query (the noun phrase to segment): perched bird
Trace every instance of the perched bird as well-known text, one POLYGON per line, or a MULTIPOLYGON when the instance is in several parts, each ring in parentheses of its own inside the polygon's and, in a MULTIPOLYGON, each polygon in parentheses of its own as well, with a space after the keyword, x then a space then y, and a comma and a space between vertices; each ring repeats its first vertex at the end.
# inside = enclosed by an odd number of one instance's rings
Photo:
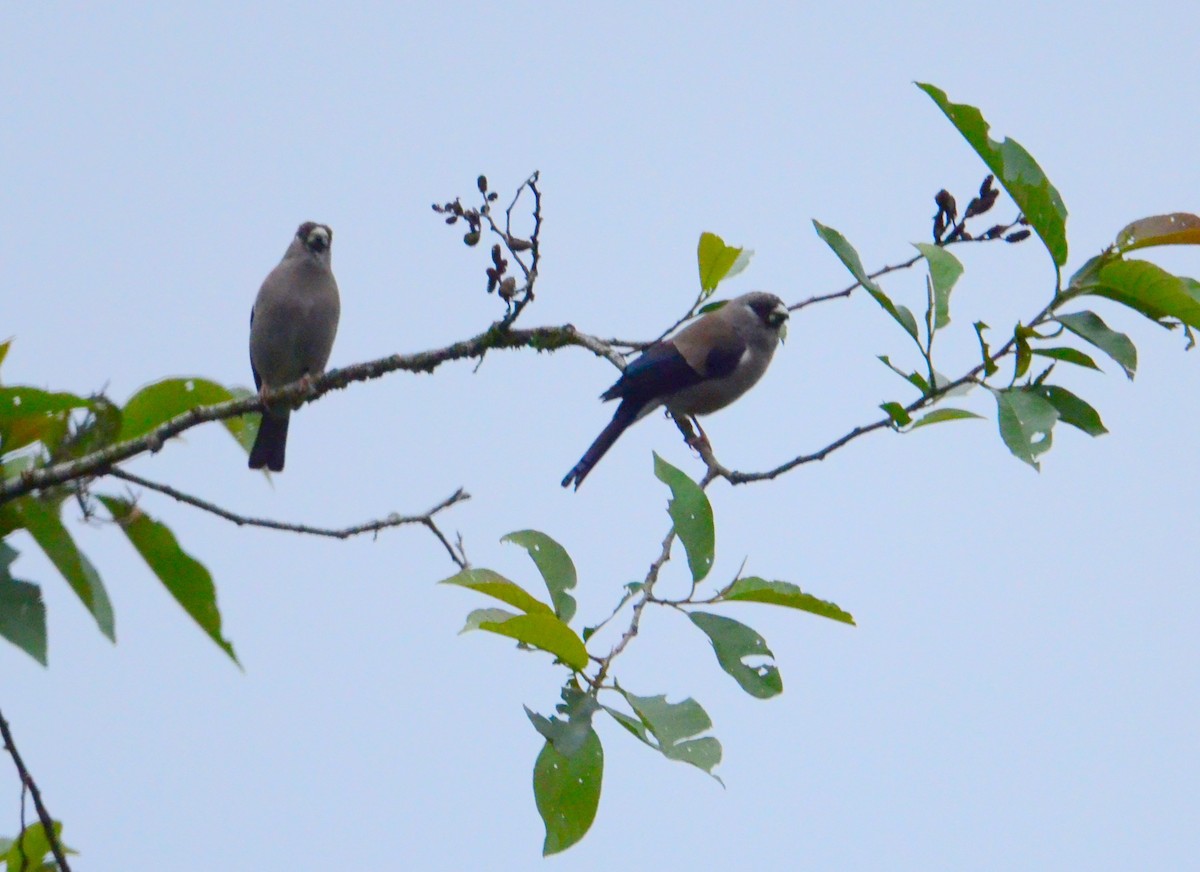
MULTIPOLYGON (((330 266, 332 231, 328 226, 312 222, 301 224, 281 261, 268 275, 260 288, 251 313, 249 351, 255 384, 264 400, 269 399, 269 392, 302 378, 321 375, 328 360, 339 322, 340 303, 337 285, 330 266)), ((285 405, 266 407, 249 460, 249 468, 280 472, 284 466, 286 442, 291 408, 285 405)))
POLYGON ((725 407, 749 390, 764 374, 784 331, 789 312, 781 299, 770 293, 752 292, 726 302, 721 308, 703 315, 674 336, 651 345, 626 368, 619 380, 600 396, 604 400, 621 399, 612 419, 561 483, 564 488, 574 483, 576 490, 595 465, 629 426, 663 404, 676 416, 706 415, 725 407))

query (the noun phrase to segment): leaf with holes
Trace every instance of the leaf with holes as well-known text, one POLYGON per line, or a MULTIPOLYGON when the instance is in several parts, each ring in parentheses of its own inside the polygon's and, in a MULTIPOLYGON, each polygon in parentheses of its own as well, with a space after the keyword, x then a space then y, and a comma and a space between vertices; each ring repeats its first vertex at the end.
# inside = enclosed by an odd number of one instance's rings
POLYGON ((1014 455, 1034 468, 1040 470, 1037 458, 1052 446, 1052 430, 1059 417, 1057 409, 1035 389, 1012 388, 1002 390, 992 389, 997 402, 999 432, 1005 444, 1014 455))
POLYGON ((1200 216, 1188 213, 1171 213, 1151 216, 1130 223, 1117 234, 1115 245, 1122 253, 1146 247, 1181 244, 1200 245, 1200 216))
POLYGON ((720 762, 722 755, 721 745, 715 737, 699 735, 711 729, 712 723, 704 709, 691 697, 677 703, 668 703, 665 695, 642 697, 618 688, 638 717, 632 718, 612 708, 604 707, 619 723, 645 743, 672 760, 684 762, 697 767, 716 778, 712 771, 720 762))
POLYGON ((747 625, 726 617, 704 612, 689 612, 689 617, 695 625, 707 635, 713 647, 721 668, 734 678, 745 691, 753 696, 763 699, 772 697, 782 692, 782 680, 778 669, 771 663, 746 664, 746 658, 773 658, 773 654, 759 634, 747 625))

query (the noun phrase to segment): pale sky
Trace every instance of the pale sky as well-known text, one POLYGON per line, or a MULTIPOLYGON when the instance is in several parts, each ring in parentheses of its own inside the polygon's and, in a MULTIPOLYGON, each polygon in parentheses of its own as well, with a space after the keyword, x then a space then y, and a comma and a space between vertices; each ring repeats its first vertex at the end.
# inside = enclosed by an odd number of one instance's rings
MULTIPOLYGON (((546 862, 529 780, 541 742, 521 707, 552 713, 563 670, 488 633, 456 634, 482 596, 433 584, 456 569, 429 532, 411 527, 343 543, 240 528, 149 493, 140 500, 212 572, 241 673, 174 603, 115 529, 68 522, 105 581, 117 615, 114 647, 26 537, 14 572, 42 584, 49 614, 50 668, 0 644, 0 705, 81 870, 424 869, 1067 869, 1178 869, 1197 855, 1200 602, 1189 553, 1197 520, 1197 362, 1179 337, 1111 304, 1089 304, 1139 345, 1139 374, 1063 372, 1061 383, 1095 405, 1111 432, 1098 440, 1060 426, 1040 475, 1010 456, 996 433, 994 402, 979 390, 964 403, 989 418, 899 435, 880 432, 769 484, 713 487, 719 584, 739 570, 793 582, 855 614, 857 628, 755 604, 725 611, 757 628, 774 650, 786 691, 767 703, 747 696, 718 666, 706 640, 680 615, 651 609, 615 674, 634 693, 696 698, 713 718, 726 788, 647 749, 610 721, 598 721, 607 766, 597 822, 581 844, 546 862)), ((708 230, 757 253, 722 295, 766 288, 791 302, 846 286, 849 275, 810 228, 814 217, 853 241, 869 270, 905 259, 928 237, 933 193, 946 186, 965 204, 987 170, 913 80, 933 82, 1029 148, 1067 202, 1072 271, 1135 217, 1200 207, 1194 62, 1200 22, 1191 4, 746 4, 557 6, 529 3, 343 6, 290 2, 257 7, 9 5, 0 15, 2 337, 15 336, 2 380, 125 399, 144 383, 175 374, 249 386, 248 312, 258 286, 304 219, 331 224, 343 315, 330 366, 440 346, 483 329, 501 309, 484 291, 485 247, 469 251, 428 205, 472 193, 481 172, 504 199, 534 169, 541 171, 545 218, 539 297, 521 321, 648 339, 685 311, 696 291, 696 237, 708 230)), ((612 413, 597 398, 616 372, 583 350, 502 352, 423 376, 400 374, 331 394, 294 416, 285 472, 268 485, 219 426, 200 428, 129 468, 240 512, 329 527, 426 509, 463 485, 474 498, 440 518, 472 559, 542 593, 532 563, 500 536, 533 527, 561 541, 578 565, 580 626, 608 614, 625 582, 643 577, 666 529, 666 489, 652 477, 652 450, 698 478, 704 470, 668 422, 653 414, 623 437, 577 494, 557 484, 612 413)), ((878 418, 878 403, 915 396, 874 358, 908 355, 905 338, 867 296, 802 310, 762 384, 705 425, 722 461, 742 470, 764 470, 878 418)), ((979 359, 972 321, 991 323, 996 341, 1045 304, 1054 284, 1047 253, 1034 241, 966 248, 939 368, 960 375, 979 359)), ((20 787, 7 759, 0 762, 0 836, 16 834, 20 787)), ((1148 256, 1181 274, 1200 274, 1200 251, 1155 249, 1148 256)), ((916 270, 884 284, 897 299, 919 307, 924 280, 916 270)), ((664 575, 664 593, 687 587, 682 553, 664 575)))

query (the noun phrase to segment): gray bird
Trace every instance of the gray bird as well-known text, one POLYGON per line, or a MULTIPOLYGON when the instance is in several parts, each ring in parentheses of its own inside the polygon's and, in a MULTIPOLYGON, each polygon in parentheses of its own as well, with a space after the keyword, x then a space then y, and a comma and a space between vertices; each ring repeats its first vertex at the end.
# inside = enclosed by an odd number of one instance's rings
MULTIPOLYGON (((268 275, 260 288, 251 313, 249 349, 255 383, 264 399, 268 399, 269 393, 299 379, 320 375, 326 366, 336 334, 340 311, 338 288, 330 266, 332 230, 326 225, 306 221, 298 229, 282 260, 268 275)), ((269 406, 263 415, 257 437, 249 457, 249 468, 280 472, 284 466, 286 443, 291 408, 284 404, 269 406)))
POLYGON ((676 416, 706 415, 725 407, 749 390, 763 376, 783 335, 789 314, 786 305, 775 294, 752 292, 728 301, 725 305, 700 317, 674 336, 651 345, 626 368, 619 380, 600 396, 604 400, 621 399, 612 419, 561 483, 564 488, 574 483, 577 490, 590 471, 629 426, 663 404, 676 416))

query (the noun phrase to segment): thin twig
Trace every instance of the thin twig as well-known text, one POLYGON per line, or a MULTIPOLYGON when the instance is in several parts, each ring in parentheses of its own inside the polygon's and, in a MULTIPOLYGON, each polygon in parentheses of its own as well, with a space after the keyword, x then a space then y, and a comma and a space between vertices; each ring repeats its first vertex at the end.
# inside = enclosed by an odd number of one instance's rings
MULTIPOLYGON (((3 740, 4 746, 12 758, 22 784, 23 791, 27 788, 34 801, 34 805, 52 853, 62 872, 71 872, 63 848, 54 827, 54 821, 43 801, 40 790, 25 765, 15 745, 8 723, 0 711, 0 736, 3 740)), ((24 830, 24 822, 22 818, 22 835, 24 830)))
POLYGON ((461 566, 462 562, 436 526, 433 519, 438 513, 456 504, 471 498, 461 487, 452 495, 422 514, 404 516, 393 514, 387 517, 340 529, 315 527, 241 515, 167 485, 153 481, 119 468, 114 467, 107 472, 111 476, 171 497, 176 500, 215 515, 240 526, 250 526, 308 535, 343 539, 404 525, 416 524, 428 527, 446 548, 453 560, 461 566))
MULTIPOLYGON (((864 435, 892 425, 892 420, 890 416, 865 425, 861 425, 844 434, 817 451, 798 456, 768 471, 753 473, 730 471, 718 465, 716 473, 734 485, 773 479, 801 465, 825 459, 828 455, 864 435)), ((941 385, 906 406, 904 410, 910 414, 932 404, 957 388, 979 382, 978 375, 986 370, 986 364, 981 362, 959 378, 941 385)), ((1057 306, 1065 302, 1063 297, 1057 296, 1029 322, 1029 327, 1033 328, 1045 322, 1057 306)), ((994 364, 1011 353, 1016 345, 1015 335, 989 356, 989 361, 994 364)))

